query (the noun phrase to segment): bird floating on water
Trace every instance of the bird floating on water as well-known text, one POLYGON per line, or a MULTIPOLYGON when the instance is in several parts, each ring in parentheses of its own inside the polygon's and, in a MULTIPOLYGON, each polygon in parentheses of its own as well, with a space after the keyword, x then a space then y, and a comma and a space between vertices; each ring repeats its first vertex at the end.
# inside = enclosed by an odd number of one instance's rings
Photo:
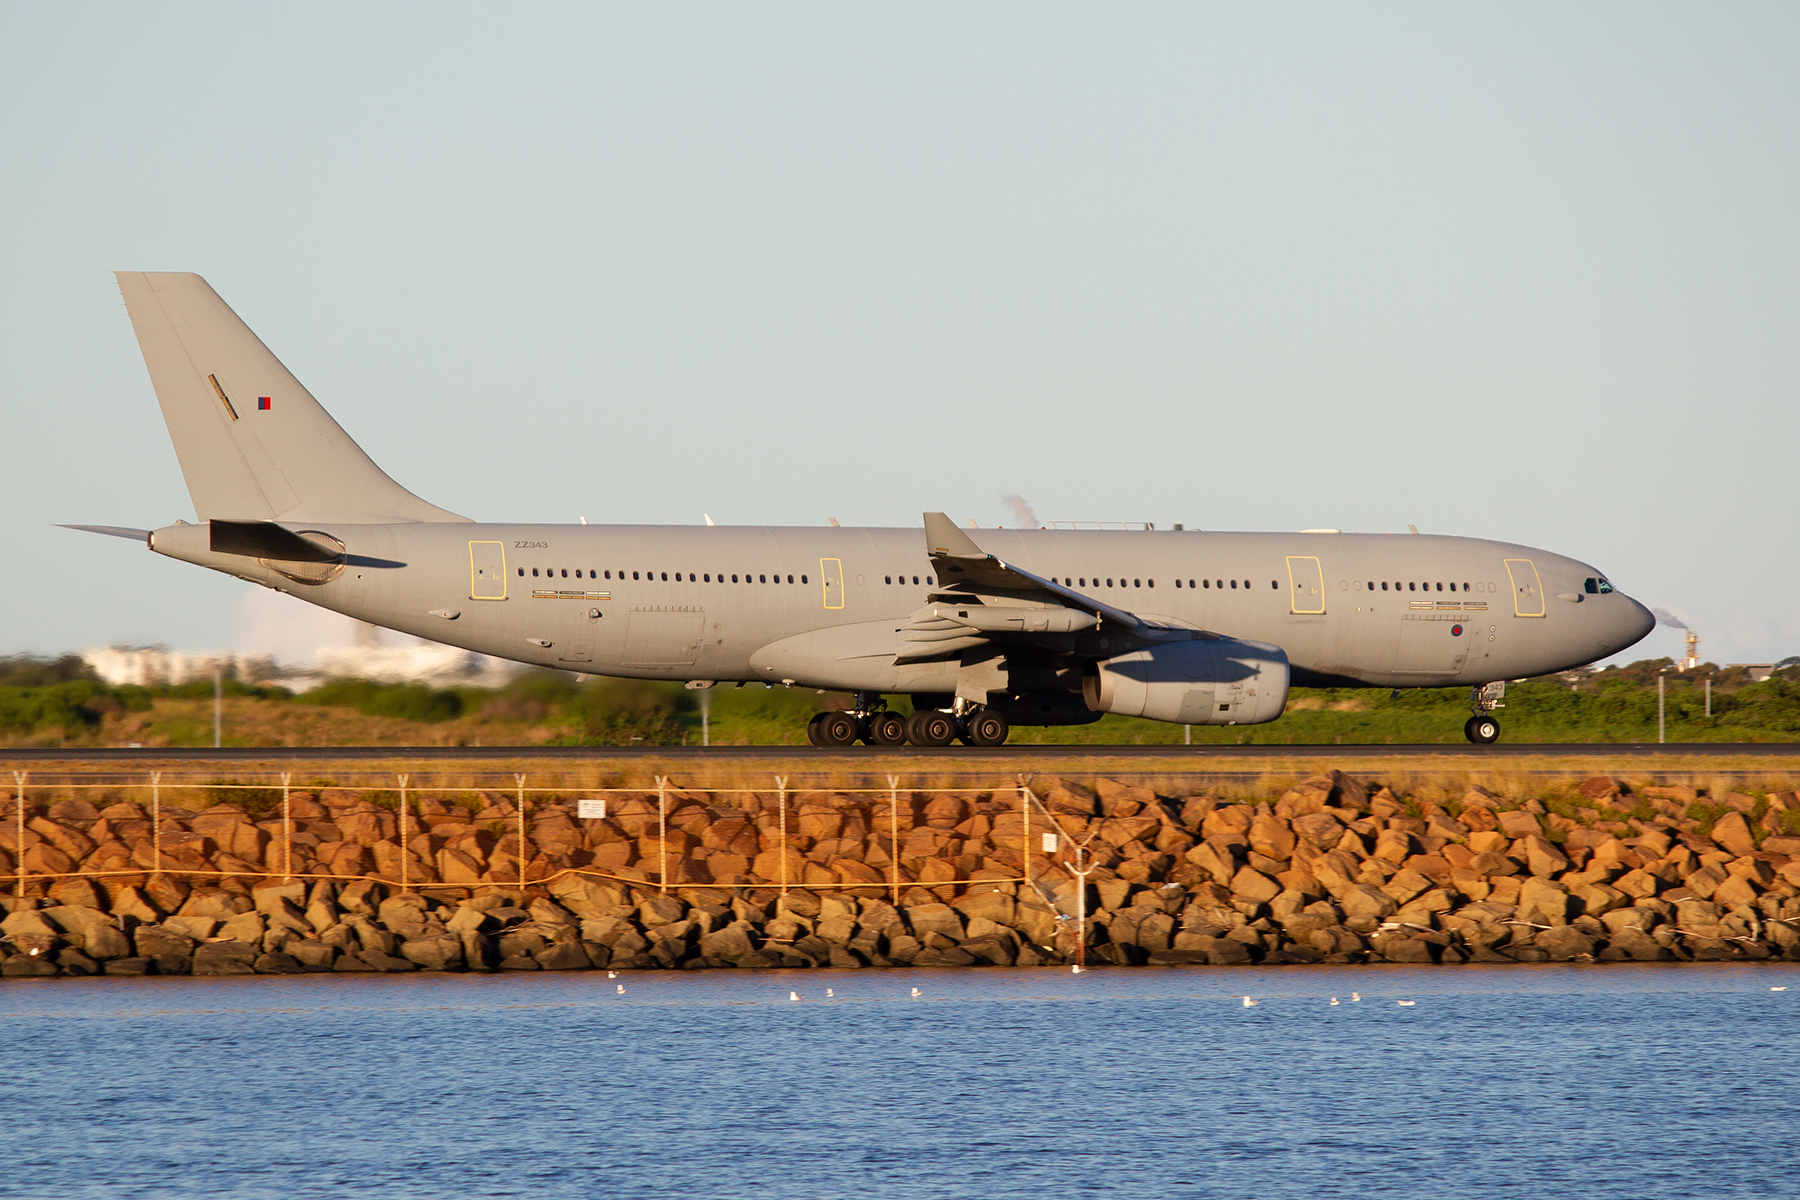
POLYGON ((1331 1006, 1338 1006, 1340 1002, 1336 996, 1331 997, 1329 1002, 1331 1006))
POLYGON ((609 979, 617 979, 617 972, 609 969, 607 977, 609 979))
POLYGON ((921 989, 917 987, 913 987, 911 990, 911 995, 913 998, 917 998, 922 995, 921 989))
POLYGON ((792 1002, 799 1001, 801 998, 797 991, 790 991, 789 1000, 792 1002))
POLYGON ((1242 1006, 1246 1008, 1257 1006, 1261 1002, 1244 995, 1242 998, 1242 1006))
POLYGON ((1396 1003, 1398 1006, 1409 1007, 1416 1005, 1416 1001, 1410 1000, 1397 1000, 1396 1003))
POLYGON ((828 988, 825 995, 829 998, 834 998, 835 994, 833 988, 828 988))
POLYGON ((617 987, 617 993, 622 995, 626 992, 625 985, 619 984, 617 987))
POLYGON ((1352 1002, 1360 1002, 1360 993, 1356 992, 1353 992, 1351 998, 1352 1002))
POLYGON ((1783 992, 1787 990, 1787 986, 1771 986, 1770 990, 1774 992, 1783 992))
POLYGON ((1071 966, 1072 975, 1081 973, 1083 968, 1078 964, 1071 966))

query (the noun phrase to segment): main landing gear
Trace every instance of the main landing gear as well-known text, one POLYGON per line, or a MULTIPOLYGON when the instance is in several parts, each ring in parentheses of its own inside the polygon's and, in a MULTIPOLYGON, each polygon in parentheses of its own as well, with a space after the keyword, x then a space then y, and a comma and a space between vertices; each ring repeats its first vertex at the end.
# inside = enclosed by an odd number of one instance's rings
POLYGON ((1472 743, 1481 745, 1494 744, 1500 736, 1500 724, 1491 714, 1493 710, 1504 706, 1501 702, 1505 689, 1504 680, 1481 687, 1471 688, 1470 704, 1475 713, 1464 725, 1465 738, 1472 743))
POLYGON ((953 710, 921 709, 904 718, 888 710, 882 697, 864 694, 856 696, 856 709, 817 713, 809 722, 807 732, 809 742, 817 747, 848 746, 860 741, 874 746, 897 746, 907 744, 923 747, 942 747, 959 740, 970 746, 989 747, 1004 745, 1010 733, 1009 723, 999 713, 959 700, 953 710))

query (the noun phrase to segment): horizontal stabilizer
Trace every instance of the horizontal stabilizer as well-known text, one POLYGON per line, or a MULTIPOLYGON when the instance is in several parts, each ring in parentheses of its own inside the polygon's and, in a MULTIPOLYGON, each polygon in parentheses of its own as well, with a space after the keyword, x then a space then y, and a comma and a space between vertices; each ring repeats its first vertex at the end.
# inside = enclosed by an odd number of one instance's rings
POLYGON ((272 522, 210 521, 210 548, 213 552, 289 562, 337 562, 340 555, 272 522))
POLYGON ((111 526, 65 524, 56 527, 89 532, 144 542, 148 545, 149 531, 135 528, 111 526))

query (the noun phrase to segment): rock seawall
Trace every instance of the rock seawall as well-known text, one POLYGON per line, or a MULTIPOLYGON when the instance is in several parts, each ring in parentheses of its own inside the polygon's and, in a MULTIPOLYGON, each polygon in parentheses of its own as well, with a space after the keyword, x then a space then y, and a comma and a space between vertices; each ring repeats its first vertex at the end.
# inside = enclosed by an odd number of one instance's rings
POLYGON ((1800 792, 1704 797, 1688 788, 1631 788, 1603 777, 1550 800, 1507 800, 1478 787, 1451 803, 1418 802, 1331 772, 1257 803, 1161 795, 1110 781, 1040 783, 1026 812, 1019 792, 899 794, 897 812, 886 796, 675 792, 616 798, 606 820, 578 820, 573 800, 529 805, 522 839, 517 806, 498 792, 459 805, 427 792, 400 813, 370 793, 332 787, 291 798, 291 822, 227 802, 196 811, 162 805, 160 843, 145 807, 133 801, 28 803, 23 841, 12 809, 0 830, 0 875, 26 879, 1 899, 0 976, 410 971, 1043 965, 1071 962, 1083 933, 1087 961, 1116 964, 1413 963, 1800 959, 1800 792), (1077 886, 1085 886, 1086 925, 1077 921, 1077 886), (1076 847, 1092 874, 1075 879, 1076 847))

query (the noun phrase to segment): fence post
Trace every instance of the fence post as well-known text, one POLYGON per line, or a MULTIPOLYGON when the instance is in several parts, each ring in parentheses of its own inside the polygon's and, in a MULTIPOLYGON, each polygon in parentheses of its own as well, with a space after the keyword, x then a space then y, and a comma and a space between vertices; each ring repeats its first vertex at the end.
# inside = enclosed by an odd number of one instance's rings
POLYGON ((888 779, 890 786, 890 882, 891 902, 896 908, 899 904, 898 819, 897 792, 899 777, 889 775, 888 779))
POLYGON ((655 777, 658 791, 659 833, 659 890, 666 895, 668 880, 666 826, 666 791, 667 777, 659 775, 655 777))
POLYGON ((518 843, 517 850, 519 862, 519 886, 522 891, 526 884, 526 867, 525 850, 526 828, 525 801, 525 774, 516 774, 517 788, 517 799, 519 819, 518 843))
POLYGON ((401 773, 397 775, 399 786, 398 829, 401 855, 400 864, 400 885, 403 895, 408 889, 408 867, 407 792, 408 774, 401 773))
POLYGON ((152 786, 153 873, 157 878, 163 873, 162 836, 160 817, 160 772, 152 772, 151 778, 152 786))
POLYGON ((1030 871, 1029 867, 1031 851, 1029 811, 1032 795, 1028 786, 1029 776, 1020 776, 1019 785, 1021 796, 1022 834, 1022 875, 1024 884, 1029 887, 1031 883, 1030 871))
POLYGON ((291 883, 293 878, 292 867, 292 824, 290 791, 291 773, 285 772, 281 775, 282 786, 283 854, 284 882, 291 883))
POLYGON ((777 776, 778 800, 780 875, 779 886, 781 894, 785 896, 788 886, 787 835, 786 806, 786 777, 777 776))
POLYGON ((14 770, 13 774, 17 785, 16 800, 16 838, 15 847, 17 872, 15 888, 15 897, 21 900, 24 896, 26 871, 24 862, 25 850, 24 840, 25 820, 25 789, 28 773, 14 770))

